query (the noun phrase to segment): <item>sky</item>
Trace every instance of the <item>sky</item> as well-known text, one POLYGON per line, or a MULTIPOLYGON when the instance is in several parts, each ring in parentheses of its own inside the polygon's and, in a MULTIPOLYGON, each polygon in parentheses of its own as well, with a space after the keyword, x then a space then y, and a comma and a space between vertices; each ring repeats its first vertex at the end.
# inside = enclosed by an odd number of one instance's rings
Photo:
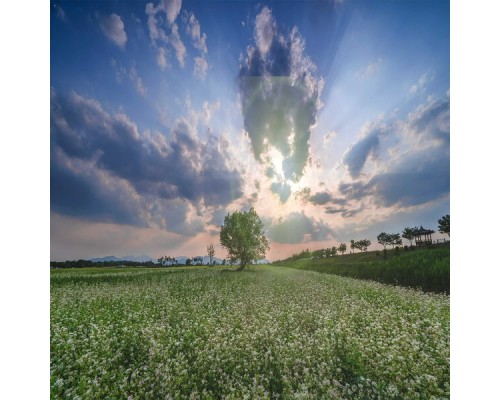
POLYGON ((204 255, 208 244, 214 242, 217 258, 226 256, 219 244, 219 228, 228 212, 254 207, 263 221, 270 246, 267 258, 275 261, 307 248, 312 250, 366 238, 372 241, 371 249, 378 248, 376 237, 380 232, 401 233, 404 227, 422 226, 437 231, 437 219, 450 212, 450 3, 446 1, 251 1, 71 1, 50 2, 50 259, 56 261, 112 255, 187 256, 204 255))

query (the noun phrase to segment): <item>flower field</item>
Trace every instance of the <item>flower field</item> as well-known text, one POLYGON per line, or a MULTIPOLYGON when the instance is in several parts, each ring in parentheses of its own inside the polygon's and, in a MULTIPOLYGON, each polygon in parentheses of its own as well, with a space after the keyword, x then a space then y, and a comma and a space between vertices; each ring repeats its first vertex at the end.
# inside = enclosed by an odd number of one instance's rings
POLYGON ((327 274, 272 266, 260 266, 238 273, 225 272, 218 268, 192 269, 103 269, 51 271, 51 399, 227 399, 428 399, 449 398, 449 297, 327 274))

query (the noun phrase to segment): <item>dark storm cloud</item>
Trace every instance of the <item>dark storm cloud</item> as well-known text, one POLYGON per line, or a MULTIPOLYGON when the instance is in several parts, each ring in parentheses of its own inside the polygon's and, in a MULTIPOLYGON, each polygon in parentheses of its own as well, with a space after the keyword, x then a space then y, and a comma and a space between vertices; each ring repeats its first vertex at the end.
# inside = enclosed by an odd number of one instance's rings
POLYGON ((111 181, 91 167, 83 163, 82 168, 76 169, 67 163, 59 162, 57 157, 54 153, 51 157, 50 180, 50 189, 51 209, 58 213, 96 221, 118 223, 144 227, 146 224, 140 212, 142 207, 130 193, 126 186, 119 182, 111 181))
POLYGON ((345 201, 352 200, 359 200, 365 197, 371 193, 369 189, 371 188, 367 185, 361 182, 355 182, 353 183, 340 183, 338 188, 340 193, 345 196, 345 201))
POLYGON ((139 226, 157 226, 182 235, 192 235, 204 230, 203 218, 196 213, 196 204, 224 206, 241 195, 242 180, 238 171, 228 166, 227 162, 230 158, 227 152, 228 144, 212 135, 204 142, 200 141, 185 122, 179 121, 169 140, 160 134, 139 133, 135 124, 122 114, 110 114, 103 110, 99 103, 74 94, 61 97, 52 92, 51 101, 51 209, 58 213, 94 221, 109 222, 139 226))
POLYGON ((449 153, 440 148, 431 151, 427 150, 405 157, 393 166, 390 171, 375 175, 368 182, 340 183, 339 190, 347 200, 358 200, 371 195, 377 204, 387 207, 395 205, 402 207, 407 207, 426 203, 441 198, 449 193, 450 187, 450 166, 449 153))
POLYGON ((313 218, 309 218, 303 213, 294 212, 270 226, 268 230, 268 237, 272 240, 279 243, 289 243, 293 244, 297 243, 333 239, 333 230, 321 220, 317 221, 313 218))
MULTIPOLYGON (((450 105, 449 92, 445 96, 436 99, 430 98, 426 103, 419 106, 409 115, 407 121, 399 125, 402 132, 417 139, 417 146, 413 141, 402 157, 386 161, 384 170, 376 173, 367 181, 357 181, 350 183, 341 183, 338 188, 346 201, 357 200, 371 196, 377 205, 388 207, 392 206, 407 207, 423 204, 440 199, 448 195, 450 190, 450 150, 449 146, 450 126, 450 105)), ((347 166, 352 177, 358 177, 366 159, 378 146, 380 136, 391 133, 386 130, 376 128, 352 147, 344 157, 344 162, 347 166)))
POLYGON ((225 141, 211 135, 206 142, 201 142, 186 122, 180 121, 174 130, 171 139, 166 139, 163 135, 146 133, 140 134, 135 124, 122 114, 112 115, 103 110, 98 102, 84 98, 74 93, 68 96, 60 96, 53 94, 51 100, 51 145, 60 149, 68 156, 83 160, 94 160, 97 167, 129 182, 138 193, 166 199, 181 198, 193 201, 203 199, 206 205, 224 205, 241 196, 242 178, 237 170, 228 166, 226 161, 230 159, 225 141))
POLYGON ((391 206, 397 204, 404 207, 422 204, 442 197, 449 194, 450 186, 450 168, 449 153, 443 153, 438 150, 432 153, 426 152, 422 154, 416 154, 411 157, 405 159, 389 172, 376 175, 369 181, 368 185, 372 188, 376 201, 383 206, 391 206))
POLYGON ((75 217, 88 221, 123 224, 139 227, 157 226, 172 232, 187 236, 195 234, 204 230, 204 226, 199 218, 187 218, 191 207, 187 200, 179 199, 173 199, 167 200, 146 195, 141 197, 126 180, 113 176, 97 167, 92 160, 88 161, 68 158, 60 149, 54 148, 51 155, 51 210, 59 214, 75 217))
POLYGON ((327 206, 326 208, 325 206, 325 213, 330 214, 342 213, 348 211, 347 209, 338 209, 331 206, 327 206))
POLYGON ((317 205, 323 205, 327 203, 332 201, 332 197, 330 193, 325 191, 326 192, 318 192, 313 195, 309 197, 310 202, 317 205))
POLYGON ((271 184, 271 191, 279 196, 281 201, 283 203, 287 201, 291 194, 291 189, 290 185, 287 184, 282 182, 275 182, 271 184))
POLYGON ((433 138, 443 142, 443 144, 449 146, 450 138, 450 103, 449 92, 446 96, 433 100, 429 101, 425 104, 417 108, 414 112, 409 115, 409 126, 421 139, 423 141, 433 138))
POLYGON ((367 134, 356 143, 350 147, 343 157, 343 162, 347 167, 350 175, 354 178, 360 177, 359 176, 369 155, 374 156, 375 152, 379 146, 380 142, 379 137, 385 133, 385 128, 380 126, 373 126, 367 134))
POLYGON ((316 123, 316 117, 320 104, 319 97, 322 91, 323 81, 314 76, 316 67, 304 53, 305 43, 295 27, 288 35, 278 32, 277 24, 268 8, 264 7, 256 18, 255 25, 255 46, 250 46, 242 60, 239 73, 239 84, 245 128, 250 138, 254 155, 257 160, 265 162, 261 157, 272 144, 284 157, 282 168, 286 179, 298 181, 303 174, 309 155, 310 128, 316 123))

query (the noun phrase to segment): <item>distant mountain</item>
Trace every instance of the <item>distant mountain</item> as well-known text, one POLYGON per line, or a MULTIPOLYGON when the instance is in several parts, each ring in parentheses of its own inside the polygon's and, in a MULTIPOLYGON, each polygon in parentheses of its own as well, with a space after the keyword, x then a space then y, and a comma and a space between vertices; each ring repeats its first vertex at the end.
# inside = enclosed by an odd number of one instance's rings
POLYGON ((96 262, 114 262, 125 261, 144 262, 151 261, 156 262, 157 260, 145 255, 135 256, 130 255, 119 258, 115 256, 108 256, 100 258, 93 258, 89 261, 96 262))
POLYGON ((123 261, 123 260, 114 256, 105 256, 107 257, 97 258, 93 258, 89 261, 96 262, 106 262, 123 261))
POLYGON ((150 261, 157 262, 157 259, 155 259, 149 256, 145 255, 135 256, 130 255, 122 257, 122 260, 127 261, 146 262, 150 261))

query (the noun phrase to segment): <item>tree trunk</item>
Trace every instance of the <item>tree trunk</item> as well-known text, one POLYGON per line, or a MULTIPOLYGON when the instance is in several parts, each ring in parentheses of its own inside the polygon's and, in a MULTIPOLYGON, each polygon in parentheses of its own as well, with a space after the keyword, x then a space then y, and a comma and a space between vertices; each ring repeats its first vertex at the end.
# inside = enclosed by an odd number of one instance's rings
POLYGON ((243 271, 246 265, 245 263, 241 263, 240 265, 241 266, 237 268, 236 271, 243 271))

